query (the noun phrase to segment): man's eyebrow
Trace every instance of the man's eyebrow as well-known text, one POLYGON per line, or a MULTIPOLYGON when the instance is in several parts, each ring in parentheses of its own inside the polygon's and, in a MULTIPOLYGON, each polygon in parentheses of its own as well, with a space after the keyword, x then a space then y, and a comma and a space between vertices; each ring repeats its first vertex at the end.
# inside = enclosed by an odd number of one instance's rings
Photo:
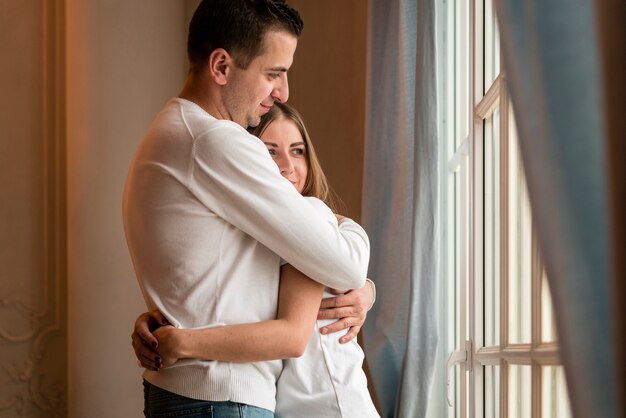
POLYGON ((286 72, 289 70, 285 67, 271 67, 267 69, 267 71, 272 72, 286 72))

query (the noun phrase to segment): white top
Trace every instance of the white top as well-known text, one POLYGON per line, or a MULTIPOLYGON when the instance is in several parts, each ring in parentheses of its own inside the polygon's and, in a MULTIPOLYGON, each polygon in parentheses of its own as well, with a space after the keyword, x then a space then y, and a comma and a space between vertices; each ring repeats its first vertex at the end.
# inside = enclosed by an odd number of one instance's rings
MULTIPOLYGON (((234 122, 215 119, 194 103, 176 97, 169 101, 156 118, 139 147, 130 168, 125 188, 123 213, 126 236, 138 280, 148 307, 159 309, 175 327, 202 328, 225 324, 256 322, 276 318, 280 256, 308 276, 327 286, 346 289, 364 286, 369 255, 369 243, 363 228, 349 219, 337 226, 329 224, 281 175, 263 143, 234 122)), ((158 372, 145 371, 144 377, 154 385, 183 396, 210 401, 232 401, 275 410, 275 383, 282 369, 282 362, 232 363, 196 360, 183 360, 158 372)))
MULTIPOLYGON (((318 320, 316 324, 311 338, 302 357, 284 360, 284 368, 277 385, 276 418, 379 418, 367 387, 367 380, 362 367, 364 358, 364 354, 356 339, 342 345, 338 341, 341 336, 336 333, 323 335, 318 331, 324 326, 332 323, 336 320, 318 320)), ((317 199, 309 199, 310 203, 332 224, 337 224, 336 218, 327 206, 317 199)), ((330 292, 325 292, 324 297, 334 297, 330 292)))

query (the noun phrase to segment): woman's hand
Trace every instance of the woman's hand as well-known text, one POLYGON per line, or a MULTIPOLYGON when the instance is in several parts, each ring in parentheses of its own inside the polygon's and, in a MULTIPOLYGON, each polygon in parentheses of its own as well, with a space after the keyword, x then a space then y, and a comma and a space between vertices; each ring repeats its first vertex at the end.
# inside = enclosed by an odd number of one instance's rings
POLYGON ((182 331, 170 325, 166 325, 156 329, 153 333, 154 337, 158 340, 157 352, 161 359, 161 367, 165 368, 172 365, 182 357, 179 350, 183 341, 183 336, 182 331))
POLYGON ((371 281, 367 281, 365 285, 361 288, 342 292, 331 290, 331 293, 338 294, 339 296, 322 300, 318 315, 318 319, 339 319, 338 321, 320 329, 321 334, 328 334, 340 331, 346 329, 350 329, 347 333, 339 339, 339 343, 347 343, 356 337, 365 321, 369 309, 373 304, 375 292, 371 281))
POLYGON ((159 342, 152 332, 160 327, 170 324, 166 318, 157 310, 152 311, 142 313, 136 320, 134 329, 131 336, 133 349, 141 367, 151 370, 156 371, 162 366, 160 356, 157 350, 159 342))

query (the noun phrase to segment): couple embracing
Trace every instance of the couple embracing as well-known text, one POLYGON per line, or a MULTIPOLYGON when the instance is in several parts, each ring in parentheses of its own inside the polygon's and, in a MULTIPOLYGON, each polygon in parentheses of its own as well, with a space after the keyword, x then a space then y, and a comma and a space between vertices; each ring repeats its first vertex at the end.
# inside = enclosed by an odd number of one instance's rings
POLYGON ((355 222, 334 212, 326 181, 301 118, 286 102, 289 94, 287 76, 303 24, 297 12, 281 0, 202 0, 191 21, 187 46, 190 70, 179 96, 170 100, 157 116, 137 150, 126 183, 123 212, 126 237, 141 290, 150 311, 137 318, 132 344, 144 371, 145 417, 378 417, 370 397, 362 368, 363 354, 355 338, 375 297, 374 283, 365 280, 370 248, 366 232, 355 222))

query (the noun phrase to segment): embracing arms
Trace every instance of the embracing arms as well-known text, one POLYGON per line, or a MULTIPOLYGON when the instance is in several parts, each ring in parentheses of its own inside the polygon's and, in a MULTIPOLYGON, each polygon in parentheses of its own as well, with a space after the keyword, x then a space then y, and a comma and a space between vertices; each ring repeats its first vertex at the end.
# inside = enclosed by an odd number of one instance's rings
POLYGON ((324 287, 309 279, 290 265, 282 266, 277 318, 256 323, 228 325, 204 329, 179 329, 169 326, 157 329, 154 336, 159 340, 158 351, 162 358, 165 368, 180 358, 194 358, 206 360, 217 360, 231 362, 249 362, 297 357, 301 356, 312 333, 324 287))
POLYGON ((370 280, 363 288, 350 291, 335 298, 324 299, 319 310, 323 287, 305 276, 290 265, 285 265, 282 269, 277 319, 248 324, 236 324, 196 330, 178 329, 168 325, 167 321, 158 311, 146 312, 138 317, 132 337, 133 347, 141 365, 153 371, 170 365, 180 358, 192 358, 236 362, 246 362, 297 357, 302 355, 310 337, 316 319, 328 319, 339 318, 337 322, 322 328, 322 333, 331 333, 348 329, 347 333, 339 339, 342 344, 355 338, 366 318, 366 312, 373 302, 375 294, 373 284, 370 280))
POLYGON ((369 260, 369 240, 362 227, 348 218, 331 223, 314 206, 298 193, 290 182, 282 177, 261 141, 247 133, 227 132, 210 132, 196 140, 194 159, 195 163, 189 183, 190 190, 203 204, 226 222, 249 235, 310 278, 330 288, 345 290, 363 287, 369 260), (229 141, 222 141, 223 137, 229 137, 229 141), (211 192, 219 189, 220 194, 211 192))

